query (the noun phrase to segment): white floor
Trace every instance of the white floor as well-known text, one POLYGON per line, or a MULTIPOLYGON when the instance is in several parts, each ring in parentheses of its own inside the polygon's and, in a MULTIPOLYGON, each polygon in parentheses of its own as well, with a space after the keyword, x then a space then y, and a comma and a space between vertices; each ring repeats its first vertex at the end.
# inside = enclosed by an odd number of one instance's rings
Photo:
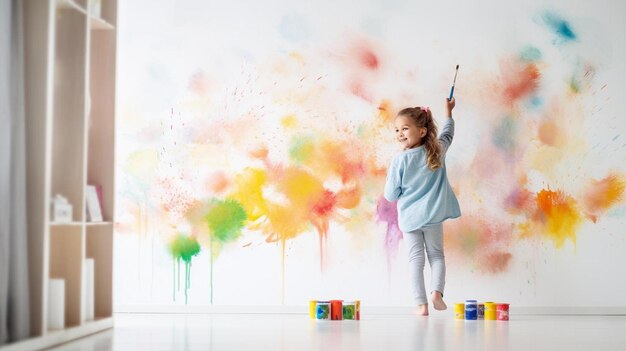
POLYGON ((115 328, 51 349, 56 350, 137 350, 141 351, 164 350, 380 350, 388 351, 409 350, 548 350, 566 351, 587 350, 626 350, 626 316, 513 316, 510 322, 484 321, 459 321, 446 314, 423 317, 404 315, 379 315, 363 316, 362 321, 340 321, 320 322, 309 320, 307 315, 301 314, 135 314, 125 313, 115 315, 115 328))

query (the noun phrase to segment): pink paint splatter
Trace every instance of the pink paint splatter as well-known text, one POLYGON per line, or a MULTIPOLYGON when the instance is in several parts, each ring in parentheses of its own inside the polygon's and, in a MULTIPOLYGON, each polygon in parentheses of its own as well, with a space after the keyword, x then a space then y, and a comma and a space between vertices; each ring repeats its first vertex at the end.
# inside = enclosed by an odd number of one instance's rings
POLYGON ((359 58, 360 62, 367 68, 371 70, 375 70, 379 68, 379 60, 375 53, 370 49, 366 48, 362 48, 362 52, 360 53, 359 58))
POLYGON ((397 253, 399 245, 399 241, 404 237, 399 227, 398 218, 397 203, 387 201, 384 197, 380 197, 377 203, 377 222, 386 222, 387 226, 385 240, 385 248, 387 256, 388 269, 390 272, 391 266, 391 261, 397 253))

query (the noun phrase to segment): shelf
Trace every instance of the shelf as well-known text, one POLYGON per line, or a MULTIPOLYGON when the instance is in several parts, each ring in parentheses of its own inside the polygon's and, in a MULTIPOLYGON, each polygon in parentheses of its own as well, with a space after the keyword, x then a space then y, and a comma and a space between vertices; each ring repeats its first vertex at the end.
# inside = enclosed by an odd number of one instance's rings
POLYGON ((90 28, 93 30, 115 30, 115 26, 112 24, 103 19, 98 17, 90 16, 90 28))
POLYGON ((82 13, 86 15, 87 14, 87 10, 73 0, 57 0, 56 5, 58 10, 59 9, 66 9, 75 10, 82 13))
POLYGON ((31 339, 3 346, 1 350, 40 350, 112 327, 113 322, 112 313, 113 253, 115 168, 116 65, 118 0, 28 0, 23 2, 25 102, 26 125, 28 209, 28 253, 31 318, 31 339), (51 305, 47 296, 50 279, 63 279, 65 283, 64 310, 65 330, 48 331, 47 320, 51 305), (83 295, 85 258, 94 258, 94 315, 97 320, 83 321, 83 295), (102 187, 102 222, 89 222, 86 213, 86 184, 96 184, 102 187), (52 222, 51 200, 59 193, 72 205, 73 212, 69 222, 52 222))
POLYGON ((84 168, 85 157, 86 95, 87 80, 85 72, 88 66, 86 54, 87 44, 86 17, 75 11, 69 11, 56 16, 55 25, 54 80, 52 125, 51 196, 59 194, 65 197, 73 207, 73 221, 78 222, 84 220, 84 213, 79 209, 84 208, 84 189, 76 184, 84 184, 85 175, 84 168))
POLYGON ((78 222, 74 221, 76 222, 50 222, 49 225, 53 227, 78 227, 83 225, 83 224, 87 226, 109 226, 113 225, 113 222, 109 221, 95 222, 78 222))
POLYGON ((113 225, 113 222, 109 221, 103 221, 101 222, 85 222, 86 226, 90 227, 97 226, 109 226, 113 225))
POLYGON ((65 323, 66 327, 79 325, 81 321, 81 281, 83 266, 83 230, 82 226, 65 226, 59 227, 55 226, 50 228, 50 234, 49 277, 56 279, 65 279, 65 323))
POLYGON ((113 232, 111 227, 103 226, 88 226, 86 236, 86 258, 94 258, 95 267, 94 271, 95 293, 95 314, 96 318, 108 317, 112 316, 113 310, 112 302, 113 288, 113 232))
POLYGON ((75 222, 49 222, 50 226, 59 227, 67 226, 71 227, 76 226, 82 226, 83 224, 82 222, 78 222, 74 221, 75 222))

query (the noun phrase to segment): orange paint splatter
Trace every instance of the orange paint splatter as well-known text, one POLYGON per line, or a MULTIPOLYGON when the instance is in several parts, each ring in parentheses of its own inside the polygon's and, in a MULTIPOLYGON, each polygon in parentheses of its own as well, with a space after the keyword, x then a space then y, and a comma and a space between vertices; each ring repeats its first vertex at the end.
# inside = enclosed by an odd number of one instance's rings
POLYGON ((248 153, 251 157, 259 159, 266 159, 269 153, 269 151, 266 145, 257 145, 249 150, 248 153))
POLYGON ((539 82, 540 74, 539 70, 535 64, 528 64, 522 67, 513 67, 513 69, 510 76, 506 76, 509 78, 504 91, 505 98, 509 101, 514 101, 526 96, 537 89, 539 82))
POLYGON ((585 209, 590 215, 591 218, 595 223, 597 219, 596 215, 605 211, 625 200, 624 194, 626 186, 626 178, 622 175, 612 174, 600 180, 591 180, 583 196, 583 202, 585 209))
POLYGON ((543 189, 537 195, 537 211, 536 218, 539 222, 543 230, 543 234, 552 240, 557 248, 561 248, 567 239, 570 239, 575 245, 576 241, 576 233, 582 221, 582 217, 579 211, 576 200, 572 197, 559 190, 555 191, 543 189))
POLYGON ((563 141, 563 137, 559 129, 554 121, 550 120, 546 120, 541 122, 538 128, 538 137, 541 142, 547 145, 553 146, 557 146, 561 145, 563 141))
POLYGON ((206 185, 209 190, 215 193, 220 193, 224 191, 228 187, 230 183, 227 176, 224 172, 216 172, 210 175, 209 175, 206 181, 206 185))
POLYGON ((355 185, 354 187, 348 188, 343 189, 338 192, 336 196, 337 200, 337 206, 342 208, 349 209, 355 208, 360 203, 361 195, 361 188, 355 185))
POLYGON ((378 108, 379 112, 379 116, 381 120, 384 124, 388 124, 392 122, 393 118, 391 110, 391 105, 390 101, 385 99, 385 100, 381 101, 378 108))

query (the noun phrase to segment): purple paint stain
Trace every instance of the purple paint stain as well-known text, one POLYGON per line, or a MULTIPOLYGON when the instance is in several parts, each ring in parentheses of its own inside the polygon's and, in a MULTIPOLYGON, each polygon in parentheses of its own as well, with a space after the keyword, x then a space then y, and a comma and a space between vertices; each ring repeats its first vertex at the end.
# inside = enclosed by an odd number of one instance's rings
POLYGON ((403 236, 402 232, 399 227, 398 220, 397 203, 387 201, 384 197, 380 197, 377 203, 377 222, 387 222, 387 227, 385 239, 385 248, 387 255, 388 271, 390 271, 391 265, 391 261, 398 251, 399 243, 403 236))

